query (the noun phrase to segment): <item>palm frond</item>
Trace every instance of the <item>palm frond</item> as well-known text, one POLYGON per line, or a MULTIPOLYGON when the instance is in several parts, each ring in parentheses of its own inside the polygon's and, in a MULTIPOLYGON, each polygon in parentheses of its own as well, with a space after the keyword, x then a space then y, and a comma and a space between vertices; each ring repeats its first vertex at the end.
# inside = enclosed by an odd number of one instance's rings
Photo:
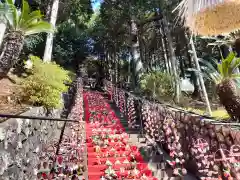
POLYGON ((226 59, 222 60, 222 67, 224 75, 224 76, 228 77, 226 76, 230 76, 234 73, 233 72, 234 67, 233 66, 235 58, 236 60, 235 56, 236 58, 236 53, 232 52, 230 52, 226 59))
POLYGON ((240 58, 235 58, 234 61, 231 66, 232 73, 234 73, 236 70, 240 65, 240 58))
POLYGON ((20 17, 19 18, 19 25, 21 26, 27 19, 29 17, 30 9, 29 5, 27 1, 23 0, 22 4, 22 8, 20 17))
POLYGON ((222 82, 224 80, 229 78, 234 80, 234 81, 238 79, 239 84, 240 82, 240 74, 236 74, 235 72, 236 68, 238 68, 240 64, 240 58, 236 58, 236 53, 232 52, 228 55, 228 56, 219 63, 218 63, 216 59, 212 59, 208 60, 201 58, 198 59, 200 63, 201 72, 196 69, 192 68, 188 68, 187 71, 194 72, 198 74, 201 73, 204 78, 207 79, 211 80, 215 83, 217 84, 222 82))
POLYGON ((216 69, 213 65, 213 63, 216 67, 217 65, 216 61, 212 60, 211 61, 211 62, 208 61, 204 59, 200 58, 198 58, 199 62, 203 64, 205 66, 207 66, 208 70, 212 71, 216 71, 216 69))
POLYGON ((54 28, 53 27, 50 23, 44 21, 40 21, 36 23, 31 25, 31 26, 28 27, 28 29, 25 29, 24 34, 25 35, 27 36, 28 35, 36 34, 41 32, 52 33, 54 32, 54 28))
POLYGON ((28 28, 29 26, 33 26, 31 25, 37 22, 35 21, 39 21, 43 16, 41 13, 41 11, 37 10, 32 12, 31 12, 28 17, 26 17, 25 21, 20 25, 23 30, 28 28))
POLYGON ((12 0, 6 0, 5 5, 9 7, 9 9, 8 13, 5 13, 5 17, 8 22, 9 23, 11 28, 15 30, 17 29, 19 20, 18 11, 14 4, 12 0))
POLYGON ((30 13, 30 8, 28 2, 25 0, 23 0, 22 9, 21 8, 21 13, 19 14, 17 9, 14 5, 12 0, 6 0, 6 2, 0 5, 1 10, 4 6, 11 7, 11 9, 4 14, 6 19, 8 22, 11 28, 15 31, 23 31, 21 32, 25 35, 37 34, 35 33, 45 32, 49 33, 50 32, 54 32, 54 30, 51 24, 47 22, 42 20, 43 15, 42 15, 40 11, 38 10, 31 12, 30 13))
POLYGON ((211 70, 210 68, 209 70, 207 66, 201 66, 201 71, 199 71, 196 69, 192 68, 188 68, 187 71, 194 72, 199 75, 201 72, 201 74, 205 80, 206 79, 213 81, 214 83, 218 83, 221 78, 221 76, 215 68, 215 70, 213 69, 211 70))

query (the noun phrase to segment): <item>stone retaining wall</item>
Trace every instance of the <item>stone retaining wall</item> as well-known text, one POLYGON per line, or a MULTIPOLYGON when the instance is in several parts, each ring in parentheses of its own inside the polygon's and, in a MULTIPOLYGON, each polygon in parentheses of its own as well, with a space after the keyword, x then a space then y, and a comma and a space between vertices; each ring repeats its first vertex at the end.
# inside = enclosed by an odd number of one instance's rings
MULTIPOLYGON (((37 166, 39 162, 39 158, 45 145, 57 140, 58 141, 63 122, 40 120, 18 119, 8 119, 7 121, 0 123, 0 180, 31 180, 36 179, 37 171, 37 166)), ((21 115, 30 116, 46 116, 44 109, 39 107, 35 107, 24 113, 21 115)), ((60 118, 61 110, 56 110, 49 116, 56 118, 60 118)))

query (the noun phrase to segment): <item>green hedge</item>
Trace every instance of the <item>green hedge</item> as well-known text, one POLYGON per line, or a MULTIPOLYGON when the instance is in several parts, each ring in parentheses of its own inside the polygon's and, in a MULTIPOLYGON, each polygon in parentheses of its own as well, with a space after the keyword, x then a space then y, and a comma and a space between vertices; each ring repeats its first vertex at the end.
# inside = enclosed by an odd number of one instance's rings
POLYGON ((69 76, 69 71, 67 71, 62 68, 58 65, 53 62, 48 63, 44 63, 39 57, 34 56, 30 56, 30 60, 32 61, 33 65, 31 69, 29 71, 29 76, 28 76, 22 80, 21 85, 21 99, 25 102, 32 104, 32 105, 43 106, 48 109, 57 108, 61 107, 62 103, 61 100, 61 96, 62 92, 66 92, 68 88, 64 83, 65 82, 71 82, 71 80, 69 76))
POLYGON ((151 97, 155 96, 155 98, 160 99, 168 98, 172 99, 174 94, 174 90, 172 86, 172 83, 173 79, 169 74, 162 72, 158 71, 154 71, 152 72, 143 74, 140 81, 140 86, 143 92, 147 95, 151 97))

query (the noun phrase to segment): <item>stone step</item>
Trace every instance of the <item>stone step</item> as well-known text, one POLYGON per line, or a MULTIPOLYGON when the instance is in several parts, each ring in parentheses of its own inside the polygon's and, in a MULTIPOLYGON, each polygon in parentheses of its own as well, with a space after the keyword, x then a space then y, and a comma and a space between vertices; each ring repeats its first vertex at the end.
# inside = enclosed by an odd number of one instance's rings
POLYGON ((166 153, 157 154, 151 154, 151 151, 152 145, 147 145, 147 141, 145 137, 141 137, 141 133, 139 129, 128 128, 128 124, 127 117, 122 114, 116 106, 116 105, 111 102, 108 104, 110 104, 112 108, 115 112, 118 117, 119 118, 122 125, 126 130, 126 131, 129 135, 129 143, 136 146, 140 149, 144 149, 145 148, 147 152, 143 151, 145 152, 147 157, 144 157, 144 158, 148 164, 148 168, 153 172, 154 176, 160 180, 184 180, 182 179, 191 180, 195 180, 197 179, 188 175, 187 176, 183 178, 179 177, 174 177, 172 173, 172 169, 166 164, 165 160, 169 158, 166 155, 166 153))

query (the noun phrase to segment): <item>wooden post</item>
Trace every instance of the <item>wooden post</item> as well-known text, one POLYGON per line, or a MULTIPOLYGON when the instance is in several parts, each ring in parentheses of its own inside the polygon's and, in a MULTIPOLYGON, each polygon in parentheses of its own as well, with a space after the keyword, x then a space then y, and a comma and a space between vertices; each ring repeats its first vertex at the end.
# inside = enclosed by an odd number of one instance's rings
POLYGON ((206 103, 208 112, 211 117, 212 113, 211 108, 207 93, 203 78, 202 76, 200 67, 196 51, 192 37, 190 39, 190 43, 193 53, 193 58, 195 62, 198 73, 199 71, 198 75, 198 79, 199 77, 200 84, 202 88, 203 93, 206 103))

